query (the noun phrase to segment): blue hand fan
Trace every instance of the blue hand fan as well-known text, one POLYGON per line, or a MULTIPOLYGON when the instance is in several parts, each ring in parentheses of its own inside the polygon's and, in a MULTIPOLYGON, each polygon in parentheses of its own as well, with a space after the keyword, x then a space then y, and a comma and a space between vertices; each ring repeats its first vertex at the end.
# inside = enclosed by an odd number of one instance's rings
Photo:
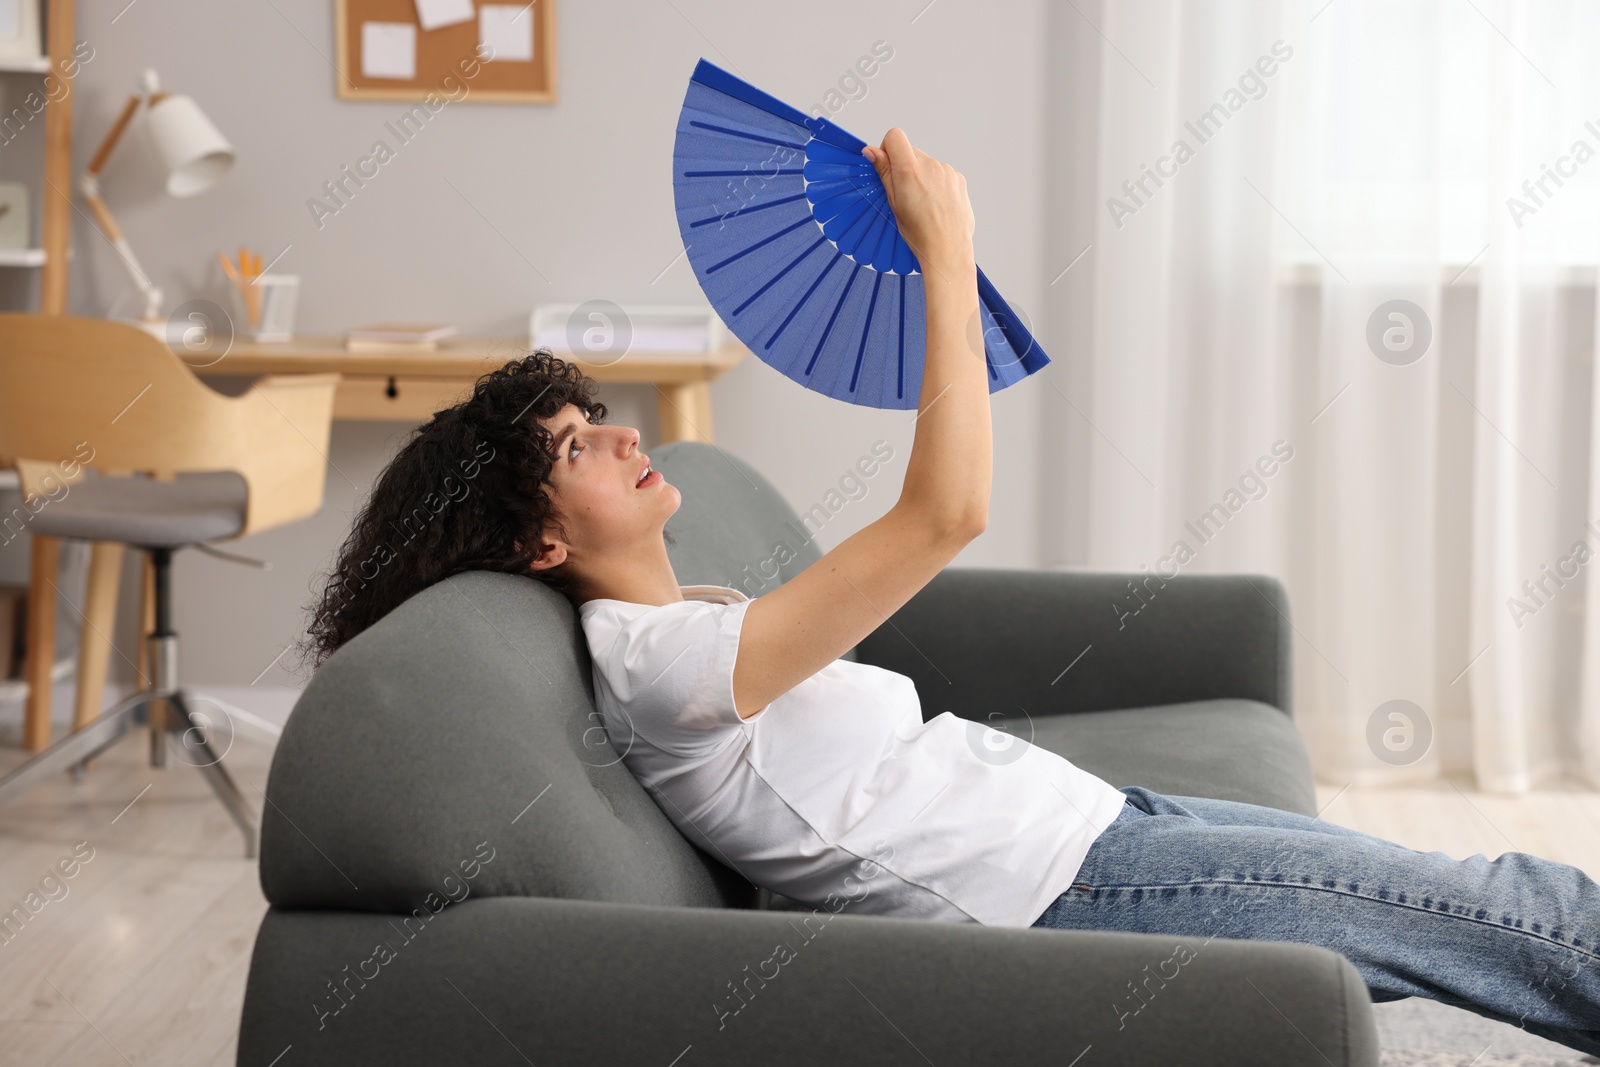
MULTIPOLYGON (((877 171, 861 151, 866 143, 824 118, 810 117, 701 58, 693 73, 678 122, 673 161, 676 214, 690 262, 713 307, 735 335, 763 361, 808 389, 857 405, 914 410, 920 396, 925 350, 925 293, 918 260, 901 236, 877 171)), ((1051 362, 1027 329, 979 268, 977 281, 990 393, 1015 383, 1051 362)))

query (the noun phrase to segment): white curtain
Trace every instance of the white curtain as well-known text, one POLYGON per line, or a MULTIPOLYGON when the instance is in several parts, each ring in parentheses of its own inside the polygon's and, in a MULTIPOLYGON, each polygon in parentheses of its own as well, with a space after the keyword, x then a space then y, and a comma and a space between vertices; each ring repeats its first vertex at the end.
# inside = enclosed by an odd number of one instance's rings
MULTIPOLYGON (((1295 711, 1319 777, 1330 783, 1407 780, 1469 770, 1483 790, 1517 792, 1564 775, 1600 785, 1600 565, 1600 382, 1592 376, 1600 218, 1600 6, 1580 0, 1308 0, 1104 0, 1061 7, 1056 40, 1091 41, 1096 52, 1092 250, 1075 269, 1092 321, 1043 400, 1056 420, 1081 423, 1076 536, 1061 526, 1051 547, 1062 563, 1173 574, 1263 572, 1286 582, 1295 632, 1295 711)), ((1051 285, 1051 314, 1071 315, 1065 285, 1051 285)))

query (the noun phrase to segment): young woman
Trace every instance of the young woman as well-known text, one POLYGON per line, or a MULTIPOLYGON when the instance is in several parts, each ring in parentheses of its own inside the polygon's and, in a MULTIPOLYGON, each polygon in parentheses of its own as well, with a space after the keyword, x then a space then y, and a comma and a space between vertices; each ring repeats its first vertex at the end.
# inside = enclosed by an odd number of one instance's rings
POLYGON ((488 568, 551 583, 577 606, 592 656, 596 699, 615 750, 683 834, 759 886, 835 911, 1022 927, 1098 929, 1319 944, 1346 955, 1379 1001, 1420 995, 1469 1009, 1587 1052, 1600 1052, 1600 888, 1577 868, 1520 853, 1453 861, 1301 815, 1244 803, 1116 788, 1041 747, 1003 765, 982 758, 965 721, 945 712, 924 723, 914 685, 902 675, 839 658, 915 595, 986 527, 991 478, 991 424, 979 322, 970 207, 964 177, 893 131, 867 150, 925 278, 927 352, 914 439, 900 498, 887 513, 785 584, 752 600, 733 587, 677 584, 663 526, 681 504, 681 493, 650 466, 635 429, 608 425, 589 378, 543 351, 483 377, 468 400, 426 423, 383 472, 344 546, 309 627, 309 657, 319 662, 408 597, 456 571, 488 568))

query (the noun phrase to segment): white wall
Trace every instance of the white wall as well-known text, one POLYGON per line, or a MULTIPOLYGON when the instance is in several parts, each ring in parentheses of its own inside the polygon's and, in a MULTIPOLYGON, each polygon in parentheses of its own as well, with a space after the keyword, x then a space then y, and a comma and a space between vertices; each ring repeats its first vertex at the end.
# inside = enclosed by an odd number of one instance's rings
MULTIPOLYGON (((323 0, 78 2, 78 35, 96 50, 76 80, 75 165, 81 169, 146 65, 158 68, 165 89, 194 96, 239 150, 235 170, 205 195, 182 202, 161 195, 150 150, 135 127, 102 175, 106 199, 171 308, 189 297, 226 298, 215 253, 247 245, 269 258, 291 245, 275 269, 301 275, 300 330, 327 334, 367 321, 438 319, 524 345, 528 312, 536 302, 702 302, 675 223, 669 168, 677 113, 694 63, 702 56, 806 110, 880 38, 895 55, 834 120, 873 142, 892 124, 966 173, 976 213, 978 263, 1051 348, 1050 324, 1037 311, 1063 258, 1048 243, 1044 209, 1058 182, 1046 169, 1047 97, 1072 83, 1052 67, 1050 16, 1043 0, 965 3, 918 0, 868 6, 830 0, 804 7, 697 0, 634 4, 565 2, 558 8, 559 101, 553 105, 451 103, 319 231, 305 203, 345 165, 368 153, 401 103, 339 101, 334 90, 332 4, 323 0)), ((247 686, 300 631, 316 575, 328 564, 369 484, 410 427, 385 423, 337 423, 333 434, 326 504, 314 519, 221 547, 273 561, 271 572, 248 570, 187 550, 176 562, 176 613, 186 682, 247 686)), ((880 436, 892 443, 899 459, 821 535, 825 550, 877 517, 895 500, 911 441, 912 414, 851 407, 804 390, 753 358, 713 385, 717 441, 762 469, 797 510, 807 509, 880 436)), ((995 478, 989 531, 955 562, 957 566, 1039 566, 1040 497, 1062 492, 1040 447, 1039 385, 1030 381, 994 396, 995 478)), ((134 292, 115 253, 81 213, 74 216, 71 312, 82 315, 131 314, 134 292)), ((652 388, 608 387, 614 422, 640 426, 648 447, 657 434, 652 388)), ((0 149, 0 175, 38 183, 37 129, 0 149)), ((133 570, 128 570, 118 647, 131 656, 133 570)), ((35 82, 5 74, 8 109, 35 82)), ((30 295, 12 279, 5 307, 32 307, 30 295)), ((300 682, 278 666, 259 679, 262 686, 300 682)), ((114 656, 113 677, 129 677, 128 660, 114 656)))

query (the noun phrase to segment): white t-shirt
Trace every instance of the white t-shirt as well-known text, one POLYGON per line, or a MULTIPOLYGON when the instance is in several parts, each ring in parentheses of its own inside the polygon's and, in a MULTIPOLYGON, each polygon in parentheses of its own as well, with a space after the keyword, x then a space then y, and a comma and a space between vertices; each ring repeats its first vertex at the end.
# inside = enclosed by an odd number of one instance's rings
POLYGON ((684 602, 655 606, 600 598, 580 604, 580 618, 591 651, 596 704, 614 749, 682 834, 754 883, 807 905, 852 912, 1027 928, 1068 888, 1094 838, 1122 811, 1125 794, 1046 749, 945 711, 924 723, 915 687, 908 676, 839 658, 743 721, 735 710, 732 678, 744 615, 753 601, 731 586, 680 585, 684 602))

